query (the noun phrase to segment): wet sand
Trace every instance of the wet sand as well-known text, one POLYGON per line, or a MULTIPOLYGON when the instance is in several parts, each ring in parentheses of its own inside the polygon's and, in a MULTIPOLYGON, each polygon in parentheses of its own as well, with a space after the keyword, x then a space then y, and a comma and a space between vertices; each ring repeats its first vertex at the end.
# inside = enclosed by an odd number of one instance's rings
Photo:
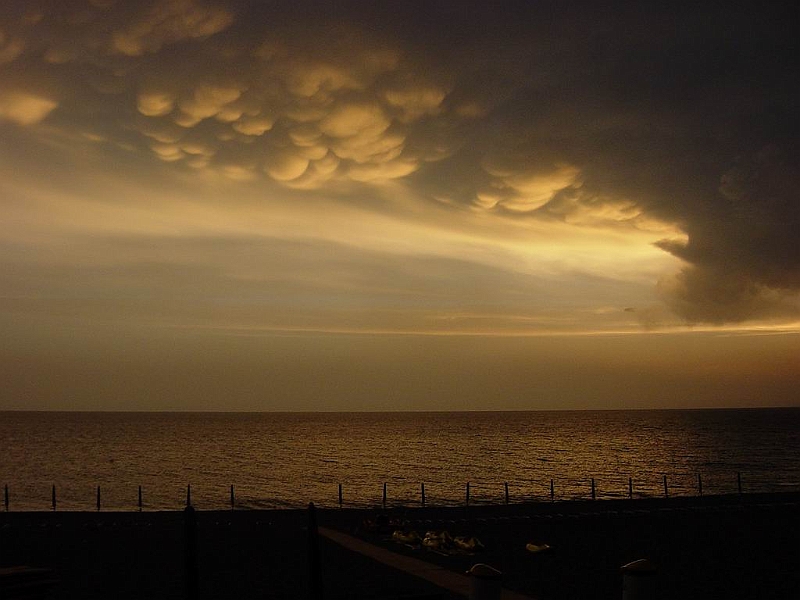
MULTIPOLYGON (((486 562, 503 572, 505 587, 539 599, 621 598, 622 588, 621 564, 646 557, 657 566, 657 587, 660 598, 800 598, 800 494, 617 501, 539 503, 523 505, 442 508, 332 509, 318 510, 318 524, 352 534, 371 543, 462 573, 476 562, 486 562), (477 554, 448 554, 391 542, 391 530, 400 527, 423 534, 428 530, 446 530, 452 535, 477 536, 486 548, 477 554), (394 523, 377 531, 364 525, 383 514, 394 523), (533 554, 524 548, 528 542, 551 545, 548 551, 533 554)), ((55 581, 48 598, 185 598, 185 515, 178 511, 133 513, 0 513, 0 568, 15 565, 50 568, 55 581)), ((246 511, 197 511, 199 598, 307 598, 309 591, 309 558, 306 510, 246 511)), ((320 538, 320 552, 325 598, 455 598, 429 583, 320 538)))

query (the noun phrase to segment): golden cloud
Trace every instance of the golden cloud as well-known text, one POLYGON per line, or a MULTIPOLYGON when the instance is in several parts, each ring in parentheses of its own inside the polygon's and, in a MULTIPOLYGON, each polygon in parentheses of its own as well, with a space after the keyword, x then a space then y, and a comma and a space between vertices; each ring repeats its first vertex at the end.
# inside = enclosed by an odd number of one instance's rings
POLYGON ((201 142, 186 141, 179 145, 180 149, 187 154, 198 156, 210 157, 216 155, 216 150, 208 144, 201 142))
POLYGON ((301 177, 309 165, 309 160, 287 149, 273 151, 272 155, 267 160, 265 167, 266 172, 274 179, 281 182, 290 181, 301 177))
POLYGON ((175 105, 176 98, 173 94, 162 91, 143 91, 138 94, 137 99, 137 108, 140 113, 146 116, 153 117, 165 116, 171 113, 175 105))
POLYGON ((274 125, 275 119, 267 116, 261 116, 259 117, 244 117, 232 124, 233 129, 245 135, 254 136, 260 136, 271 129, 274 125))
POLYGON ((346 69, 326 64, 306 65, 294 64, 289 70, 287 85, 288 91, 297 96, 309 98, 321 93, 326 94, 342 90, 360 90, 363 86, 355 80, 351 73, 346 69))
POLYGON ((169 162, 173 162, 182 159, 185 155, 178 145, 164 144, 154 144, 150 147, 156 155, 162 160, 169 162))
POLYGON ((347 103, 339 104, 322 118, 319 125, 321 131, 327 135, 336 138, 345 138, 359 135, 378 136, 388 129, 391 122, 377 103, 361 102, 363 103, 347 103))
POLYGON ((236 86, 203 84, 197 87, 189 94, 177 101, 182 113, 175 119, 178 124, 185 127, 191 127, 204 119, 216 116, 228 104, 238 99, 245 89, 236 86))
POLYGON ((551 162, 522 154, 509 153, 505 156, 487 156, 482 163, 483 168, 492 178, 490 185, 477 191, 475 202, 477 206, 488 209, 498 205, 515 212, 530 212, 538 209, 552 201, 557 193, 568 188, 580 186, 580 169, 573 165, 563 162, 551 162))
POLYGON ((140 56, 146 53, 158 52, 163 46, 189 39, 201 39, 222 31, 232 24, 234 15, 220 6, 202 6, 191 0, 162 0, 153 4, 131 24, 127 28, 112 35, 111 48, 115 52, 130 56, 140 56))
POLYGON ((365 133, 365 134, 334 141, 330 146, 336 155, 343 159, 349 159, 358 163, 377 162, 385 162, 398 157, 403 149, 405 137, 398 133, 388 133, 382 136, 375 136, 365 133))
POLYGON ((418 162, 407 160, 395 160, 382 163, 353 165, 349 170, 348 174, 352 180, 364 182, 374 182, 400 178, 404 177, 416 171, 419 167, 418 162))
POLYGON ((289 136, 292 142, 296 146, 317 146, 322 135, 318 128, 312 124, 303 124, 292 128, 289 132, 289 136))
POLYGON ((577 167, 567 164, 557 164, 552 171, 545 173, 517 173, 504 178, 504 183, 516 192, 513 196, 503 201, 503 206, 510 210, 524 212, 535 210, 551 201, 558 192, 574 185, 578 182, 580 171, 577 167))
POLYGON ((399 88, 391 89, 384 92, 383 96, 387 103, 401 112, 400 120, 406 123, 415 121, 425 116, 439 114, 442 104, 447 94, 439 88, 422 86, 410 86, 399 88))
POLYGON ((58 102, 38 95, 22 91, 6 90, 0 92, 0 118, 5 119, 24 126, 33 125, 41 122, 58 106, 58 102))

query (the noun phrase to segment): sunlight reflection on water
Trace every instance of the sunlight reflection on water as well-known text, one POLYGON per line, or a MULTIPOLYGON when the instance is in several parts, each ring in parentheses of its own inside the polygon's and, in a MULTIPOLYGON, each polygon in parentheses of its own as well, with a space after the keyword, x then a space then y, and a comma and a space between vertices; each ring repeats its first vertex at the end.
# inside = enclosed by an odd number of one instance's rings
POLYGON ((380 505, 385 481, 389 504, 418 505, 423 481, 428 504, 463 504, 468 481, 471 502, 503 502, 506 480, 512 501, 549 499, 552 478, 557 499, 589 497, 593 477, 598 498, 628 497, 628 477, 633 479, 634 497, 663 495, 663 475, 667 475, 671 495, 696 495, 698 473, 702 474, 704 494, 736 492, 736 472, 742 472, 744 491, 783 491, 800 487, 800 410, 792 409, 710 411, 600 411, 596 412, 279 414, 169 413, 1 413, 0 483, 9 484, 12 510, 49 510, 51 484, 57 485, 59 509, 88 510, 94 508, 96 486, 101 486, 104 509, 135 510, 138 485, 143 487, 145 509, 178 509, 185 503, 187 482, 192 484, 192 502, 201 509, 229 508, 229 485, 236 484, 237 506, 253 508, 337 504, 339 482, 348 506, 380 505))

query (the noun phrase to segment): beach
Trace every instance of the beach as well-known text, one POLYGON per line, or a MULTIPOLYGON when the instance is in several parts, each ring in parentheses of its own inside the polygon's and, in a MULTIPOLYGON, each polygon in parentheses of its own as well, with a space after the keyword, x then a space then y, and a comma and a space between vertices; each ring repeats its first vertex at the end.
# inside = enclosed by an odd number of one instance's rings
MULTIPOLYGON (((403 556, 413 557, 455 573, 463 573, 475 563, 486 563, 503 572, 503 587, 535 599, 621 598, 623 564, 646 557, 655 566, 658 598, 787 598, 800 596, 800 497, 796 494, 764 494, 651 499, 556 502, 440 508, 403 506, 369 509, 327 509, 315 511, 321 529, 333 530, 403 556), (395 542, 391 534, 397 529, 407 532, 447 531, 450 536, 478 537, 484 549, 471 553, 395 542), (526 545, 533 544, 539 551, 531 552, 526 545)), ((0 569, 22 565, 48 570, 49 589, 45 598, 186 598, 186 516, 183 511, 135 512, 10 512, 0 514, 0 569)), ((308 510, 238 511, 196 511, 198 598, 308 598, 310 589, 308 510)), ((318 540, 324 598, 455 598, 460 596, 359 552, 350 551, 323 535, 318 540)))

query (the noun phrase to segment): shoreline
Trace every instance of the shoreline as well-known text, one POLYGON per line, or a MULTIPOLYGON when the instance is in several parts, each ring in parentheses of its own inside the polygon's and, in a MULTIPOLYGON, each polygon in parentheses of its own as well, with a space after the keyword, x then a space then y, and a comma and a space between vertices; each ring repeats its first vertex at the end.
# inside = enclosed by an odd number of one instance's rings
MULTIPOLYGON (((568 512, 589 507, 595 507, 609 510, 631 506, 656 509, 663 506, 744 505, 779 502, 800 502, 800 491, 770 492, 716 493, 700 495, 681 494, 665 496, 661 495, 625 497, 599 496, 595 498, 529 499, 506 503, 481 500, 472 500, 468 505, 463 502, 442 504, 388 501, 385 505, 378 503, 369 504, 315 505, 317 511, 327 514, 340 514, 382 511, 501 511, 548 512, 559 509, 568 512)), ((173 514, 180 513, 185 509, 185 505, 178 508, 149 508, 145 505, 141 511, 135 506, 125 509, 59 509, 46 508, 31 510, 14 510, 12 505, 7 511, 0 508, 0 520, 5 515, 32 515, 59 514, 80 515, 173 514)), ((193 503, 193 508, 199 512, 210 514, 253 513, 281 513, 304 512, 309 506, 256 507, 236 503, 235 508, 203 508, 193 503)))
MULTIPOLYGON (((567 501, 451 507, 317 508, 318 525, 348 533, 376 546, 461 574, 473 564, 484 561, 503 572, 504 587, 540 599, 619 598, 622 582, 619 566, 646 557, 658 565, 659 586, 670 597, 713 597, 740 598, 800 597, 800 493, 782 493, 641 499, 567 501), (472 555, 431 551, 393 542, 390 535, 395 528, 410 531, 446 530, 451 536, 476 536, 486 548, 472 555), (527 543, 551 546, 549 551, 534 554, 525 549, 527 543), (368 528, 382 514, 388 527, 368 528)), ((105 512, 0 512, 0 568, 18 565, 50 569, 57 581, 47 598, 185 598, 185 511, 105 512)), ((200 598, 308 598, 308 510, 302 509, 196 511, 200 598)), ((320 549, 325 598, 453 598, 433 585, 320 538, 320 549)))

